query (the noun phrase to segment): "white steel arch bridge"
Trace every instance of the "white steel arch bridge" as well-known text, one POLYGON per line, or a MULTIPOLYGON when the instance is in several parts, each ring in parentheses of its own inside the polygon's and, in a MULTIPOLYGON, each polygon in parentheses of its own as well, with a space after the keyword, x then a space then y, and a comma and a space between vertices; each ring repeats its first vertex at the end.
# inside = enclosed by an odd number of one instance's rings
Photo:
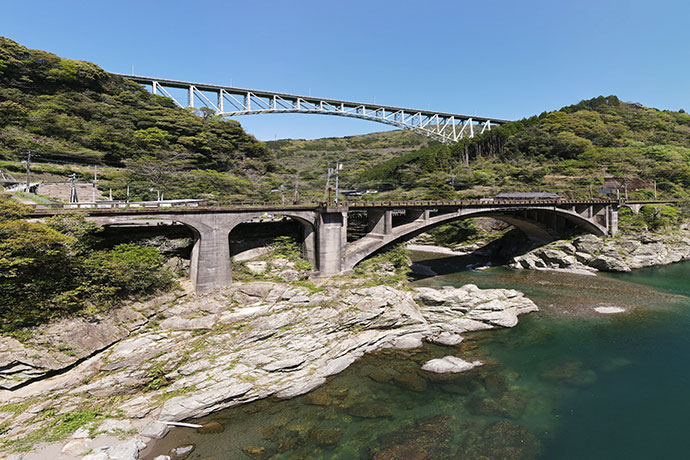
POLYGON ((215 115, 226 117, 255 114, 280 113, 298 113, 331 115, 363 119, 411 130, 448 144, 457 142, 461 139, 489 130, 494 126, 510 121, 502 119, 432 111, 332 99, 234 87, 123 74, 116 75, 143 85, 155 94, 170 98, 178 107, 206 107, 212 110, 215 115), (185 91, 185 101, 181 102, 172 95, 173 91, 181 89, 185 91))

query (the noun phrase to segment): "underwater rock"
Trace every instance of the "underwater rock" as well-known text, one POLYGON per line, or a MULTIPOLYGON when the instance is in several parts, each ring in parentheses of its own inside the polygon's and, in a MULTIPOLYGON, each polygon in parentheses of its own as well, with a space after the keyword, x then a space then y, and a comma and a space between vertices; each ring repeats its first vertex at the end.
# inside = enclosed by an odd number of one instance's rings
POLYGON ((517 419, 523 414, 527 407, 528 401, 525 393, 520 391, 504 392, 500 397, 475 397, 470 400, 467 405, 469 411, 474 415, 493 416, 517 419))
POLYGON ((415 373, 402 373, 394 377, 394 381, 400 386, 406 389, 419 392, 426 390, 427 386, 427 381, 415 373))
POLYGON ((375 460, 432 460, 446 458, 450 458, 450 444, 452 437, 452 424, 455 417, 445 414, 433 417, 417 420, 412 426, 383 435, 378 440, 378 445, 373 451, 371 458, 375 460))
POLYGON ((593 370, 585 368, 581 361, 570 361, 544 371, 539 374, 540 378, 552 381, 558 381, 571 386, 579 387, 588 386, 596 382, 597 376, 593 370))
POLYGON ((255 460, 262 460, 268 458, 273 454, 264 446, 249 445, 242 448, 242 452, 249 458, 255 460))
POLYGON ((393 378, 393 375, 388 370, 379 368, 374 368, 368 375, 371 379, 377 382, 382 383, 390 382, 393 378))
POLYGON ((313 392, 306 395, 305 399, 308 404, 320 406, 326 406, 332 404, 332 400, 331 396, 324 392, 313 392))
POLYGON ((202 427, 197 429, 197 432, 201 434, 215 434, 224 432, 225 428, 221 423, 213 421, 213 422, 204 423, 202 427))
POLYGON ((346 413, 352 416, 362 418, 379 418, 390 417, 392 413, 391 409, 385 403, 377 402, 369 402, 365 403, 358 403, 346 408, 346 413))
POLYGON ((463 378, 459 379, 456 379, 451 382, 441 385, 441 390, 447 393, 460 395, 464 396, 469 395, 479 389, 480 385, 475 378, 463 378))
POLYGON ((498 373, 494 373, 484 377, 483 382, 484 386, 490 394, 494 395, 503 393, 509 390, 509 386, 508 382, 505 377, 498 373))
POLYGON ((481 433, 475 432, 470 433, 462 444, 460 449, 454 458, 461 458, 465 460, 481 460, 490 459, 513 460, 530 460, 538 457, 541 452, 541 443, 523 426, 503 420, 492 424, 485 428, 481 433))
POLYGON ((195 450, 196 446, 192 444, 191 445, 183 446, 175 448, 170 451, 170 455, 172 459, 177 460, 182 460, 186 458, 195 450))
POLYGON ((310 439, 318 445, 323 446, 335 445, 339 442, 342 436, 342 430, 337 428, 333 428, 331 429, 314 429, 309 432, 310 439))

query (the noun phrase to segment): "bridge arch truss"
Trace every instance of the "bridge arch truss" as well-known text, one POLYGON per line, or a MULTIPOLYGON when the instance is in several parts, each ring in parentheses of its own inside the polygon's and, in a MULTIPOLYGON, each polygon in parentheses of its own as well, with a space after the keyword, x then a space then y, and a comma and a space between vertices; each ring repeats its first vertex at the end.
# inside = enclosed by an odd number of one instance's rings
POLYGON ((462 139, 486 132, 494 126, 509 122, 502 119, 432 111, 307 96, 232 87, 122 74, 114 74, 146 86, 154 94, 169 98, 179 107, 208 108, 217 116, 230 117, 255 114, 286 113, 320 114, 362 119, 394 126, 413 131, 447 144, 455 143, 462 139), (174 96, 183 89, 186 101, 181 102, 174 96))

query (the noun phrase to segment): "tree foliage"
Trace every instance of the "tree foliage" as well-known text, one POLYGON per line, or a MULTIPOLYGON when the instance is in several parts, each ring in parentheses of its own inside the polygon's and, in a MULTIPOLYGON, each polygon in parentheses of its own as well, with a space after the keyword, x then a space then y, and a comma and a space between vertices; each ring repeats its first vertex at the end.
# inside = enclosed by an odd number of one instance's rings
POLYGON ((182 153, 192 160, 189 166, 244 174, 245 161, 258 160, 263 170, 274 168, 272 150, 245 133, 237 122, 219 119, 203 113, 199 116, 187 110, 177 108, 169 99, 150 94, 142 87, 131 81, 109 74, 93 63, 64 59, 45 51, 29 49, 7 38, 0 37, 0 155, 10 159, 20 148, 31 148, 40 151, 44 158, 67 159, 74 161, 121 165, 127 160, 148 155, 153 151, 182 153))
POLYGON ((0 332, 9 332, 21 327, 31 326, 62 316, 79 312, 96 312, 117 304, 124 299, 137 297, 170 287, 172 283, 171 273, 163 266, 164 260, 155 249, 129 245, 121 245, 109 250, 94 250, 97 243, 96 235, 102 228, 85 220, 83 216, 63 215, 47 219, 45 223, 29 222, 22 219, 26 214, 24 208, 9 200, 0 198, 0 332))

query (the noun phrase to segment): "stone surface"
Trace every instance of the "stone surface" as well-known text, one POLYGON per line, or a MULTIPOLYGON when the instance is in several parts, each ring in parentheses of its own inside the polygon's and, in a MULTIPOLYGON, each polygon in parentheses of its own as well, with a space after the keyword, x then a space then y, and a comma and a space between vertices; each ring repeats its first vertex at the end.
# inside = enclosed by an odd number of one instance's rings
POLYGON ((686 229, 677 229, 667 233, 659 234, 648 233, 624 235, 614 238, 602 238, 592 235, 585 235, 575 238, 572 242, 558 241, 513 258, 509 264, 511 268, 540 269, 563 269, 575 271, 602 271, 625 272, 644 267, 664 265, 690 259, 690 232, 686 229))
POLYGON ((599 307, 595 307, 594 310, 595 311, 602 314, 612 314, 623 313, 626 311, 624 308, 618 307, 611 307, 601 306, 599 307))
MULTIPOLYGON (((161 437, 167 429, 162 421, 178 421, 206 415, 221 409, 268 397, 289 398, 310 392, 323 384, 327 377, 341 372, 363 355, 386 347, 413 348, 421 346, 423 340, 458 345, 464 332, 515 325, 518 315, 537 310, 536 305, 517 291, 496 289, 482 290, 473 285, 456 288, 404 290, 382 285, 367 287, 326 285, 317 290, 275 282, 262 281, 235 285, 209 295, 188 295, 172 300, 157 313, 157 322, 135 329, 82 364, 41 382, 22 388, 18 394, 36 399, 23 415, 8 415, 13 424, 27 429, 34 414, 50 409, 62 413, 78 408, 85 403, 114 400, 129 420, 106 420, 96 429, 119 435, 134 430, 147 439, 161 437)), ((419 391, 426 387, 427 379, 416 372, 390 374, 371 372, 371 378, 419 391)), ((91 455, 135 459, 142 439, 135 438, 128 441, 94 449, 91 455)), ((384 403, 341 409, 356 417, 388 417, 390 412, 384 403)), ((8 362, 17 353, 25 353, 29 344, 2 337, 8 362)), ((325 446, 336 441, 337 433, 319 433, 325 446)), ((312 404, 329 404, 329 399, 315 394, 312 404)))
POLYGON ((85 453, 91 449, 92 440, 87 438, 86 438, 72 440, 65 444, 61 451, 62 454, 73 456, 79 456, 85 453))
POLYGON ((464 372, 478 366, 483 364, 479 361, 468 362, 460 358, 453 356, 447 356, 445 357, 428 361, 421 367, 421 370, 438 374, 457 373, 464 372))
POLYGON ((160 422, 154 421, 144 427, 140 432, 141 435, 150 438, 155 439, 159 439, 164 437, 168 432, 170 428, 167 424, 160 422))
POLYGON ((429 340, 432 343, 440 345, 449 346, 453 346, 458 344, 463 341, 463 337, 459 335, 446 332, 443 332, 435 336, 430 337, 429 340))

